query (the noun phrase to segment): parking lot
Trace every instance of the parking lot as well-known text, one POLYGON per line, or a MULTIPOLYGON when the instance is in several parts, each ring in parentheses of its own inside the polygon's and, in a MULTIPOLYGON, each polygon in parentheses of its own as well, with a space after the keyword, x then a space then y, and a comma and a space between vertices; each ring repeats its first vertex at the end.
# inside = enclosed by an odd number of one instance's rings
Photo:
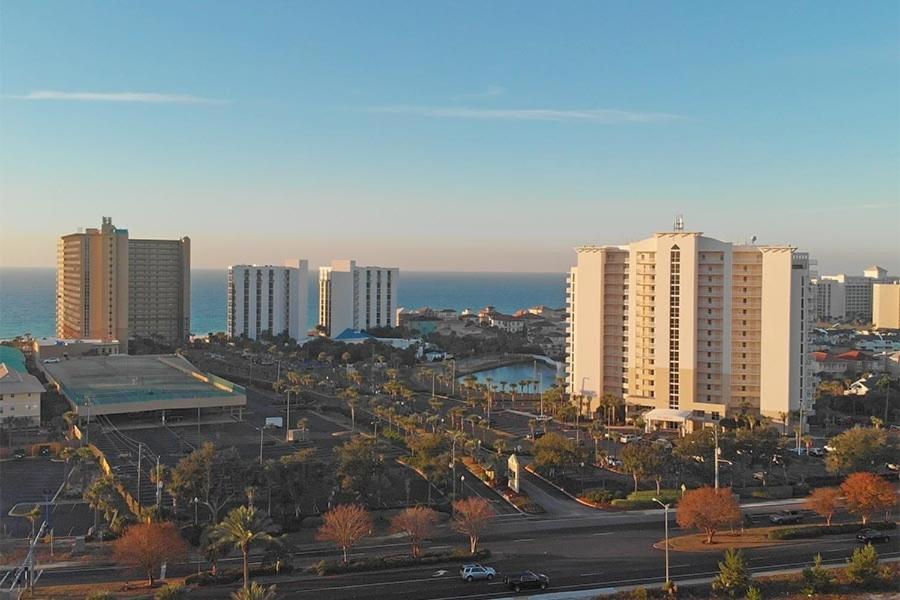
MULTIPOLYGON (((17 505, 33 503, 43 505, 47 499, 52 498, 60 486, 65 476, 66 466, 63 462, 44 457, 0 460, 0 530, 6 536, 17 538, 27 537, 31 531, 31 524, 26 518, 9 516, 10 510, 17 505)), ((84 535, 92 523, 91 511, 83 502, 61 501, 54 508, 50 517, 52 526, 57 536, 84 535)))

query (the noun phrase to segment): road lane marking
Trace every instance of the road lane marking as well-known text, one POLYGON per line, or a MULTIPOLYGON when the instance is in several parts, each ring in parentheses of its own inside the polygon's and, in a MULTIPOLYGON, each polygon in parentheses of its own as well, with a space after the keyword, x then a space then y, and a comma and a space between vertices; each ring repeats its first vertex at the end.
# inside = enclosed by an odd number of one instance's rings
POLYGON ((524 542, 528 542, 535 541, 535 538, 526 538, 524 539, 520 539, 514 540, 513 539, 511 543, 524 542))
POLYGON ((617 532, 601 532, 599 533, 590 534, 593 536, 602 536, 611 535, 617 532))

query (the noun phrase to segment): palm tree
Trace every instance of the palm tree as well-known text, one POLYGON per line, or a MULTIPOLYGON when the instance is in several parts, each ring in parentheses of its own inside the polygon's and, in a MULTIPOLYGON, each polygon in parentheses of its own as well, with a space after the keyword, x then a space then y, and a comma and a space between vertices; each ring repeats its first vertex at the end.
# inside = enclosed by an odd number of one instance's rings
POLYGON ((211 566, 210 572, 214 576, 218 575, 218 562, 220 558, 227 555, 230 548, 230 544, 219 538, 216 534, 215 526, 209 526, 202 531, 200 539, 200 549, 211 566))
POLYGON ((883 422, 887 423, 889 415, 889 404, 891 385, 891 379, 889 375, 885 374, 876 381, 876 387, 881 390, 885 397, 884 413, 883 418, 883 422))
POLYGON ((242 588, 231 595, 232 600, 276 600, 276 585, 266 587, 254 581, 249 587, 242 588))
POLYGON ((35 505, 32 509, 23 516, 31 523, 31 539, 34 539, 35 535, 35 530, 36 522, 42 517, 42 512, 39 505, 35 505))
POLYGON ((518 384, 516 383, 511 383, 509 385, 511 392, 511 400, 513 407, 515 404, 516 393, 518 388, 518 384))
POLYGON ((787 424, 790 416, 790 412, 779 412, 779 418, 782 425, 782 435, 786 435, 787 424))
POLYGON ((210 538, 218 543, 227 544, 239 549, 243 556, 243 585, 245 589, 249 588, 249 552, 251 545, 275 543, 275 539, 270 533, 275 529, 270 517, 253 507, 239 506, 230 511, 223 521, 214 527, 210 534, 210 538))

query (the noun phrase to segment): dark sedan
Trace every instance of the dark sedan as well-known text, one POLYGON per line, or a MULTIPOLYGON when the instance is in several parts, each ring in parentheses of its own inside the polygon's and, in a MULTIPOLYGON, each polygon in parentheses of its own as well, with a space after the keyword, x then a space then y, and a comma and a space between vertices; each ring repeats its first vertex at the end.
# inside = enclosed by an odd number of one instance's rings
POLYGON ((516 592, 526 589, 546 589, 549 584, 549 578, 543 574, 539 574, 529 571, 512 574, 504 577, 504 582, 508 588, 516 592))
POLYGON ((869 543, 873 543, 886 542, 890 541, 890 537, 884 532, 872 529, 863 529, 857 533, 856 537, 857 541, 868 544, 869 543))

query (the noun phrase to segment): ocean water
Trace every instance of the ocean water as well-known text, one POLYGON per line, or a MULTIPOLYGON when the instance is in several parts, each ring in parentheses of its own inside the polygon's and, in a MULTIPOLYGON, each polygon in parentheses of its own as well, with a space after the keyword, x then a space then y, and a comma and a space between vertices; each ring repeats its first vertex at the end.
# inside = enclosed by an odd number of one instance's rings
MULTIPOLYGON (((428 306, 435 308, 478 309, 491 304, 504 313, 540 304, 561 308, 565 303, 565 273, 474 273, 452 272, 401 272, 398 294, 398 306, 409 308, 428 306)), ((0 339, 28 333, 34 336, 53 336, 55 331, 55 269, 0 268, 0 339)), ((196 334, 224 331, 226 324, 226 270, 196 268, 192 273, 192 331, 196 334)), ((311 328, 317 321, 318 294, 316 272, 310 272, 309 323, 311 328)))

